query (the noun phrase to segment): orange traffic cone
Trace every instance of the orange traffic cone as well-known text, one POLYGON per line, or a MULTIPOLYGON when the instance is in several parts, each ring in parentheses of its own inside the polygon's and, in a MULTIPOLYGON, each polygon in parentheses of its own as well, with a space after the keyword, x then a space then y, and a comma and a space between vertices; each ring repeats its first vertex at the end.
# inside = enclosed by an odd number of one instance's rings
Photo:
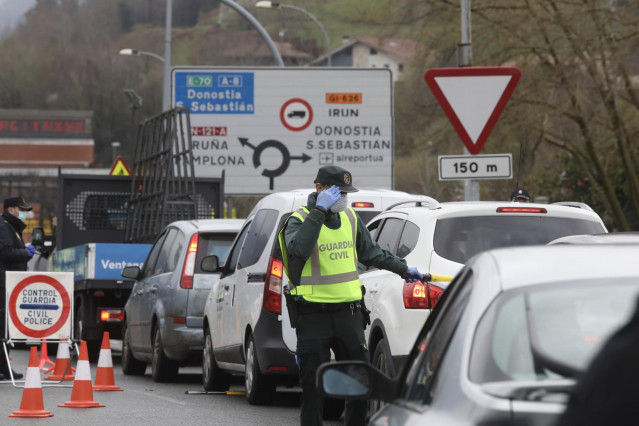
POLYGON ((39 364, 39 369, 42 370, 45 368, 45 365, 49 365, 53 367, 55 364, 49 359, 48 355, 46 339, 43 339, 43 341, 41 347, 41 354, 39 364))
POLYGON ((45 380, 60 381, 69 381, 74 380, 73 372, 76 370, 70 365, 70 358, 69 347, 66 339, 64 339, 58 343, 58 348, 55 366, 44 372, 49 374, 53 369, 53 374, 45 378, 45 380))
POLYGON ((105 406, 93 401, 93 394, 91 380, 91 375, 86 341, 81 341, 81 346, 80 351, 71 399, 63 404, 57 406, 61 407, 84 408, 104 407, 105 406))
POLYGON ((99 356, 96 374, 95 383, 92 389, 95 391, 124 391, 114 384, 114 375, 110 344, 109 332, 104 332, 103 336, 103 340, 99 356))
POLYGON ((26 374, 25 385, 21 402, 20 409, 9 415, 9 417, 51 417, 54 415, 44 410, 42 388, 40 378, 40 371, 38 365, 38 360, 37 349, 34 345, 30 350, 30 356, 26 374))

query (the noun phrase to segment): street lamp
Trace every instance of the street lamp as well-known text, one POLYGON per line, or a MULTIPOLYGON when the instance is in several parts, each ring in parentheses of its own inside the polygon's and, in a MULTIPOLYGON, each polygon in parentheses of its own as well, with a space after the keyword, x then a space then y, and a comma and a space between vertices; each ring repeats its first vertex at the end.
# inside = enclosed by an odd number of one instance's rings
POLYGON ((132 49, 126 48, 119 51, 120 56, 121 55, 130 56, 149 56, 154 58, 164 63, 165 59, 161 56, 151 52, 145 51, 134 50, 132 49))
POLYGON ((285 8, 295 10, 304 14, 313 20, 320 28, 324 36, 326 44, 327 54, 327 66, 332 66, 331 55, 331 47, 329 37, 322 24, 316 17, 306 10, 296 6, 284 4, 278 2, 270 1, 259 1, 256 3, 256 7, 261 8, 273 9, 278 8, 285 8))
MULTIPOLYGON (((161 56, 152 52, 145 51, 135 50, 128 48, 119 50, 119 55, 132 56, 149 56, 158 60, 164 63, 166 68, 166 63, 165 58, 161 56)), ((163 111, 169 110, 169 98, 168 100, 169 86, 170 82, 166 77, 163 82, 162 105, 163 111)), ((165 70, 165 76, 166 74, 166 69, 165 70)))

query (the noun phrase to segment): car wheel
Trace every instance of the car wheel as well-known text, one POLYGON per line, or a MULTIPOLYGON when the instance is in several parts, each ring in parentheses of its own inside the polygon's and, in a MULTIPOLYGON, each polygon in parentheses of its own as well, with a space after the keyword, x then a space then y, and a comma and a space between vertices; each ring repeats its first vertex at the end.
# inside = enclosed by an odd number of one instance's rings
POLYGON ((250 405, 261 405, 269 403, 273 398, 275 391, 275 385, 271 379, 261 373, 256 352, 255 344, 252 335, 249 340, 246 356, 245 373, 246 397, 250 405))
POLYGON ((211 333, 209 329, 206 329, 205 335, 202 364, 202 374, 203 386, 206 391, 225 391, 230 388, 231 380, 231 375, 221 370, 217 364, 213 352, 213 346, 211 333))
POLYGON ((123 335, 122 348, 121 363, 121 367, 123 374, 137 376, 144 375, 146 368, 146 363, 145 363, 134 358, 130 345, 130 334, 125 324, 123 335))
POLYGON ((177 375, 179 365, 174 361, 165 356, 161 339, 161 335, 159 327, 156 327, 154 331, 153 349, 152 356, 152 379, 156 382, 170 382, 174 380, 177 375))
MULTIPOLYGON (((393 371, 389 363, 392 362, 392 358, 387 348, 387 344, 385 339, 381 339, 376 346, 373 354, 372 363, 373 366, 388 376, 393 377, 392 371, 393 371)), ((387 404, 381 401, 373 399, 369 399, 368 404, 367 417, 369 418, 387 404)))

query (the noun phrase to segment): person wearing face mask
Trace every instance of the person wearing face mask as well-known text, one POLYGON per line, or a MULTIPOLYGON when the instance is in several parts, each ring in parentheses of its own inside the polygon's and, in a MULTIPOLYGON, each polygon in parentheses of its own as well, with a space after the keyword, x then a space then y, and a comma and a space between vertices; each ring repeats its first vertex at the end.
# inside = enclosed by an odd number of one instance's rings
MULTIPOLYGON (((407 266, 405 260, 393 255, 379 246, 371 237, 363 222, 348 204, 348 194, 359 190, 352 185, 352 174, 345 169, 335 166, 320 167, 314 182, 316 191, 308 196, 307 205, 299 209, 290 216, 279 234, 279 241, 286 273, 293 288, 285 291, 291 325, 296 328, 297 342, 296 352, 302 389, 300 423, 304 426, 322 425, 323 400, 316 387, 316 372, 321 364, 330 361, 332 348, 337 360, 359 360, 370 363, 370 356, 365 340, 364 332, 368 319, 367 311, 363 303, 363 293, 357 269, 358 262, 397 273, 409 281, 421 280, 423 276, 416 268, 407 266)), ((365 425, 367 401, 346 401, 345 425, 365 425)))
MULTIPOLYGON (((32 210, 32 207, 26 203, 22 197, 13 197, 4 199, 4 209, 0 218, 0 337, 4 339, 5 327, 5 271, 26 271, 28 262, 35 252, 35 248, 31 245, 25 246, 22 236, 22 233, 26 226, 24 222, 28 212, 32 210)), ((5 358, 4 353, 0 353, 0 380, 10 379, 9 367, 5 358)), ((14 379, 19 379, 24 376, 18 372, 13 372, 14 379)))

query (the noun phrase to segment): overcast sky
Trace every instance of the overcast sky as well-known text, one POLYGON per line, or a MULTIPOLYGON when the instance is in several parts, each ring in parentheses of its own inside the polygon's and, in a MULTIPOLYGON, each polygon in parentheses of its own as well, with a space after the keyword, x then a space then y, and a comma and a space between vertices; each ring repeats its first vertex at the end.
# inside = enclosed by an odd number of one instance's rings
POLYGON ((26 12, 36 4, 36 0, 0 0, 0 36, 4 35, 8 31, 16 25, 26 12))

